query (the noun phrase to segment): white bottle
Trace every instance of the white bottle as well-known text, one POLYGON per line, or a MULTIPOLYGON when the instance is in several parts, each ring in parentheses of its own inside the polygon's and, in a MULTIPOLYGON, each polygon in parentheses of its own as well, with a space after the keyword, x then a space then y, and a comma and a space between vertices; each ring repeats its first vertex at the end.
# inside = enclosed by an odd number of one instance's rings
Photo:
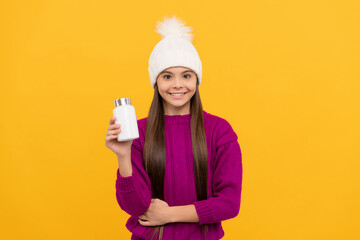
POLYGON ((117 141, 126 141, 134 139, 139 138, 139 134, 137 122, 137 119, 134 106, 131 105, 130 98, 121 98, 115 100, 115 107, 113 110, 113 114, 116 119, 114 124, 120 124, 121 126, 121 131, 118 135, 117 141))

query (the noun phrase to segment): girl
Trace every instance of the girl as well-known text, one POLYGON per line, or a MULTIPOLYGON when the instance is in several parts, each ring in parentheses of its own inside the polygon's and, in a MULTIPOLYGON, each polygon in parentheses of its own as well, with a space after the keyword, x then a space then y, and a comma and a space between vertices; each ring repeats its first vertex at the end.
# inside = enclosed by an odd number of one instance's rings
POLYGON ((122 210, 131 215, 126 224, 127 229, 132 232, 131 240, 153 239, 176 240, 199 240, 203 239, 216 240, 220 239, 225 235, 220 222, 235 217, 239 214, 242 185, 242 156, 237 136, 228 121, 203 110, 198 87, 202 78, 202 65, 198 54, 191 42, 190 28, 185 26, 174 16, 159 23, 156 31, 161 34, 163 38, 154 48, 149 61, 149 71, 151 84, 154 89, 154 97, 147 117, 137 120, 140 138, 124 142, 117 142, 117 136, 121 131, 121 126, 115 123, 115 117, 111 118, 105 141, 106 146, 114 152, 117 156, 119 167, 116 172, 117 176, 115 187, 117 201, 122 210))

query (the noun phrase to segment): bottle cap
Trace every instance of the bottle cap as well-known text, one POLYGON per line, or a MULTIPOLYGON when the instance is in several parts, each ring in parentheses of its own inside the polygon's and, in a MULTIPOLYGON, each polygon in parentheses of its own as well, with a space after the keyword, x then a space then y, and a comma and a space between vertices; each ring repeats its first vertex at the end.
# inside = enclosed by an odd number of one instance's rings
POLYGON ((121 99, 116 99, 115 102, 115 107, 117 107, 123 105, 131 105, 131 103, 130 98, 119 98, 121 99))

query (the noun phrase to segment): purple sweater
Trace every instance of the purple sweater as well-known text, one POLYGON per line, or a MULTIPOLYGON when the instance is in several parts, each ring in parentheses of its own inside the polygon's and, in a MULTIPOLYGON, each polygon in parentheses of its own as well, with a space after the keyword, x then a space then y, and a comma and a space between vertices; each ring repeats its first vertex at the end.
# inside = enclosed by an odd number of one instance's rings
MULTIPOLYGON (((202 240, 201 224, 208 224, 207 240, 219 240, 225 235, 220 221, 222 221, 236 217, 240 210, 242 183, 242 156, 240 147, 237 141, 238 137, 227 120, 203 111, 205 132, 208 152, 208 175, 207 200, 197 201, 195 181, 194 177, 193 158, 190 130, 190 123, 191 115, 165 115, 165 124, 164 128, 166 149, 166 159, 164 185, 164 197, 169 206, 194 205, 199 218, 199 222, 183 222, 169 223, 164 226, 163 240, 202 240)), ((150 206, 151 198, 151 183, 142 163, 142 154, 144 146, 144 141, 146 118, 137 120, 139 131, 139 138, 134 140, 131 149, 131 158, 133 170, 132 176, 122 177, 117 168, 116 191, 117 202, 122 210, 131 215, 126 224, 126 228, 132 233, 131 240, 151 239, 151 234, 147 235, 150 227, 141 225, 138 221, 138 216, 142 215, 150 206)))

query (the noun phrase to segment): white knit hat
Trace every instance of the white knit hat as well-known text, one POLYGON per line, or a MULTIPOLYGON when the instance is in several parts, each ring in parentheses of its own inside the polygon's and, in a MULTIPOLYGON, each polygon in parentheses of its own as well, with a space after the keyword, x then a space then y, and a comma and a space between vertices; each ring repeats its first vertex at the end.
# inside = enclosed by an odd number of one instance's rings
POLYGON ((148 69, 150 77, 150 81, 153 88, 156 82, 156 79, 160 72, 169 67, 182 66, 192 69, 197 75, 199 81, 198 86, 200 86, 202 75, 202 64, 198 53, 192 43, 192 38, 193 34, 190 34, 191 28, 183 26, 185 25, 175 16, 171 18, 165 18, 163 22, 158 22, 157 26, 155 30, 157 32, 162 36, 162 40, 155 46, 150 56, 148 69))

